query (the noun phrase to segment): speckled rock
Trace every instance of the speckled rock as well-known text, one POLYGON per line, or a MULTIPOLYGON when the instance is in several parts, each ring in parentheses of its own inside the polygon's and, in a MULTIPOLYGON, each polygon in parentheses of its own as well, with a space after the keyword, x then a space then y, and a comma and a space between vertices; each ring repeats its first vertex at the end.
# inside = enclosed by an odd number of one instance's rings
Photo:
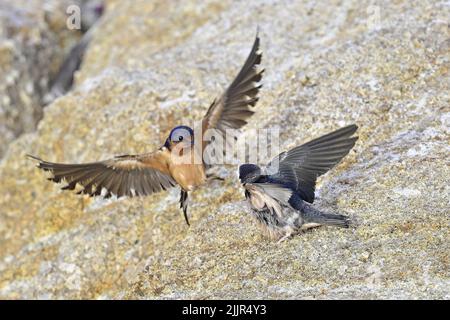
POLYGON ((143 299, 168 298, 450 298, 449 155, 449 5, 444 1, 394 1, 374 6, 371 1, 285 1, 243 2, 212 0, 174 4, 163 1, 140 1, 138 5, 123 1, 110 1, 104 22, 95 33, 95 43, 88 50, 85 62, 77 78, 78 88, 48 107, 36 133, 28 134, 14 142, 0 167, 0 296, 7 298, 116 298, 143 299), (316 204, 320 208, 348 214, 357 222, 352 229, 316 228, 279 245, 264 238, 244 208, 234 166, 225 167, 227 180, 192 193, 191 227, 187 228, 178 210, 178 189, 140 199, 94 200, 59 191, 59 187, 48 182, 24 155, 31 152, 52 161, 81 162, 103 159, 116 154, 148 151, 158 146, 172 126, 201 118, 212 99, 222 91, 245 59, 254 36, 256 25, 259 25, 266 70, 258 111, 244 131, 275 126, 281 127, 282 147, 288 148, 347 124, 356 123, 360 126, 358 143, 341 164, 319 181, 316 204))
POLYGON ((81 1, 33 0, 20 0, 18 1, 1 1, 0 7, 0 157, 4 155, 10 142, 22 133, 34 131, 37 123, 42 117, 43 100, 48 89, 50 79, 57 70, 68 50, 80 37, 79 31, 66 28, 66 8, 71 4, 77 4, 81 1))

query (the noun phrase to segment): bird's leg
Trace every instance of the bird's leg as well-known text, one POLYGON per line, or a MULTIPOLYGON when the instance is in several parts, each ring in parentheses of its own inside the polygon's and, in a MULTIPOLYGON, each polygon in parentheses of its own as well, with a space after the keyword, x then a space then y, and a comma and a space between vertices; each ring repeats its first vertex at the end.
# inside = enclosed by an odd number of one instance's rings
POLYGON ((292 234, 288 233, 285 234, 285 235, 280 238, 277 242, 277 244, 279 244, 287 240, 291 237, 292 234))
POLYGON ((291 227, 285 229, 285 233, 284 236, 283 236, 279 239, 277 243, 278 243, 278 244, 283 242, 287 240, 292 237, 295 233, 295 229, 294 231, 291 227))
POLYGON ((190 225, 187 213, 188 201, 188 192, 183 190, 181 190, 180 199, 180 208, 183 209, 184 217, 186 222, 189 227, 190 225))

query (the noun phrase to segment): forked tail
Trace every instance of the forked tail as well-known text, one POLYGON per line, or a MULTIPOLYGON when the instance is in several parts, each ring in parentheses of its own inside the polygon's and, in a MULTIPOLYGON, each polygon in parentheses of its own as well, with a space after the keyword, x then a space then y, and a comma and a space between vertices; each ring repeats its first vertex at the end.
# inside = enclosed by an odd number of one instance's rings
POLYGON ((351 223, 350 217, 339 214, 331 214, 322 212, 319 210, 308 204, 304 204, 302 210, 305 221, 309 223, 318 223, 323 225, 338 226, 336 227, 348 228, 351 223))

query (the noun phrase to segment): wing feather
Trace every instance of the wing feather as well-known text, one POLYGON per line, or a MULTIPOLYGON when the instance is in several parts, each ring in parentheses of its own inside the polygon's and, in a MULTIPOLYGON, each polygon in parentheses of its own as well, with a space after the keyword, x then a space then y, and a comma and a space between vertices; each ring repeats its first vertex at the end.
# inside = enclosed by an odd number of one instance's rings
POLYGON ((162 149, 155 152, 141 155, 129 155, 119 156, 109 160, 82 164, 66 164, 49 162, 33 156, 28 157, 38 161, 38 168, 53 173, 49 180, 59 183, 63 181, 67 183, 62 189, 65 190, 74 190, 78 184, 83 188, 77 194, 87 194, 91 196, 98 196, 102 194, 102 189, 106 190, 104 197, 108 198, 115 194, 117 197, 126 196, 144 196, 164 190, 176 185, 175 181, 171 176, 167 164, 167 151, 162 149))
POLYGON ((283 206, 290 206, 289 201, 292 195, 293 191, 279 184, 271 183, 245 183, 244 187, 250 194, 251 199, 250 202, 256 210, 262 210, 267 209, 273 214, 279 217, 283 217, 283 206))
MULTIPOLYGON (((246 61, 238 74, 231 84, 219 99, 214 100, 202 121, 203 137, 208 129, 218 129, 221 134, 225 134, 225 129, 239 129, 247 123, 247 119, 252 116, 254 112, 249 108, 256 105, 258 99, 257 95, 261 87, 260 83, 264 70, 258 68, 262 59, 262 54, 259 50, 260 40, 258 35, 257 35, 250 53, 246 61)), ((203 146, 204 149, 208 143, 207 141, 203 146)))
POLYGON ((315 186, 317 178, 325 173, 341 161, 344 156, 347 155, 356 142, 359 137, 351 137, 357 130, 357 125, 350 125, 318 138, 280 154, 267 165, 267 172, 273 173, 269 177, 274 181, 287 181, 290 186, 299 193, 302 199, 313 204, 314 198, 315 186))

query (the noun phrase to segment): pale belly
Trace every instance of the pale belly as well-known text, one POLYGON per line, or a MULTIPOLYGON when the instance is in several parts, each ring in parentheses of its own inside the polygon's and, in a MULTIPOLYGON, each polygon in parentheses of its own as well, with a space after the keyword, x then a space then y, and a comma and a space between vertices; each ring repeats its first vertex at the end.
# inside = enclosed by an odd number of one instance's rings
POLYGON ((173 177, 181 187, 184 191, 190 191, 194 190, 206 182, 206 177, 204 168, 203 164, 181 164, 177 165, 172 165, 169 169, 173 177))

